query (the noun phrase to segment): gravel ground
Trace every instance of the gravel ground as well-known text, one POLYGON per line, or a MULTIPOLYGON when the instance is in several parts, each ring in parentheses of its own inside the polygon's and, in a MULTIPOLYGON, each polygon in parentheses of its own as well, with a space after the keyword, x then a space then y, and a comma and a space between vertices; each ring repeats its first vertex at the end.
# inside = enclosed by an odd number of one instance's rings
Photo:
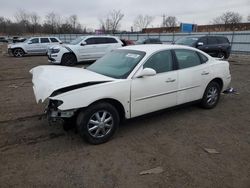
POLYGON ((119 131, 113 139, 107 143, 95 146, 86 143, 73 131, 65 132, 59 123, 49 127, 47 120, 40 117, 43 111, 43 105, 37 105, 32 91, 31 76, 28 71, 33 67, 43 64, 48 64, 46 57, 42 56, 15 58, 0 54, 0 166, 0 187, 101 187, 105 188, 114 187, 195 187, 220 188, 225 187, 250 188, 250 72, 250 63, 249 56, 234 56, 230 59, 232 78, 232 86, 237 90, 238 94, 223 95, 217 107, 211 110, 205 110, 191 104, 182 108, 163 111, 130 120, 122 124, 119 131), (164 172, 157 174, 140 175, 141 171, 147 170, 160 166, 164 172), (220 153, 214 154, 206 152, 205 148, 215 149, 220 153))

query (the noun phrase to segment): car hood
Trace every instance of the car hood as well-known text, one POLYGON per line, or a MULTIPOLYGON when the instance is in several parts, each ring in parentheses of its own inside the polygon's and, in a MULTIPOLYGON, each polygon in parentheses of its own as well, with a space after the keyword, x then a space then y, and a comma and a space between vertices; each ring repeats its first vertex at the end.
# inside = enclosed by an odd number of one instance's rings
POLYGON ((53 49, 57 48, 58 49, 65 48, 69 51, 73 51, 70 49, 75 48, 73 47, 77 45, 65 44, 55 44, 57 45, 53 45, 49 47, 49 49, 53 49))
POLYGON ((51 94, 57 91, 60 93, 80 88, 115 80, 115 79, 81 68, 64 67, 62 66, 44 65, 46 66, 39 66, 34 68, 29 71, 33 75, 32 79, 34 92, 37 103, 40 101, 43 102, 47 98, 51 96, 51 94))

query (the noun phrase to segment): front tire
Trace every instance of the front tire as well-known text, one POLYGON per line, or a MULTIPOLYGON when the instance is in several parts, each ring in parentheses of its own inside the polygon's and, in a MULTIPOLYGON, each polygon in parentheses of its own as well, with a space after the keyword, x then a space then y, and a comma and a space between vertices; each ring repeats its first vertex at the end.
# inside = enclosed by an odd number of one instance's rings
POLYGON ((77 118, 77 127, 78 131, 80 134, 88 143, 93 144, 101 144, 106 142, 111 139, 111 138, 115 133, 117 130, 119 126, 120 118, 116 108, 112 105, 108 103, 104 102, 100 102, 102 103, 97 103, 90 106, 85 110, 80 112, 77 118))
POLYGON ((23 49, 19 48, 17 48, 13 50, 13 53, 14 57, 23 57, 25 53, 23 49))
POLYGON ((74 65, 77 61, 77 60, 74 54, 70 53, 67 53, 63 55, 62 59, 61 64, 66 66, 70 66, 74 65))
POLYGON ((219 100, 220 96, 221 89, 220 85, 216 82, 213 81, 209 83, 204 93, 201 103, 201 105, 203 108, 210 109, 214 108, 217 104, 219 100))

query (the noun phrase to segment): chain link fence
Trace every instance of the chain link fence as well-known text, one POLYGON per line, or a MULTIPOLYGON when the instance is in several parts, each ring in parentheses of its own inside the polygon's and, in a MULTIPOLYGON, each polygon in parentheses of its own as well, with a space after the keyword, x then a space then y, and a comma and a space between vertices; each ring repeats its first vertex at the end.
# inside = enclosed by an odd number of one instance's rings
MULTIPOLYGON (((135 41, 146 38, 158 38, 164 43, 168 43, 170 44, 178 39, 182 37, 191 36, 195 36, 197 37, 207 35, 219 36, 223 36, 227 37, 231 44, 232 48, 232 53, 241 54, 250 54, 250 31, 236 31, 232 32, 204 32, 184 33, 140 33, 132 34, 134 33, 129 33, 113 34, 121 39, 125 39, 135 41)), ((68 43, 73 40, 80 36, 84 36, 84 34, 52 34, 48 36, 53 36, 57 37, 62 41, 65 43, 68 43)), ((44 36, 46 35, 42 35, 40 36, 44 36)), ((31 36, 27 37, 28 38, 31 36)))

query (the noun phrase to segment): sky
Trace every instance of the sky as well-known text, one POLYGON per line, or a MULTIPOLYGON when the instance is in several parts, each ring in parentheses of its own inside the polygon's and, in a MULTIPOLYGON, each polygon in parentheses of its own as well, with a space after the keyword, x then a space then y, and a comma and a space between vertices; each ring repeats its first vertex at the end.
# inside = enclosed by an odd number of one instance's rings
POLYGON ((63 17, 68 17, 71 15, 76 14, 81 24, 85 27, 93 29, 98 29, 100 24, 99 19, 105 18, 108 13, 113 10, 120 10, 125 15, 121 22, 120 30, 129 30, 133 24, 135 19, 139 14, 153 16, 154 20, 149 27, 157 27, 161 26, 163 14, 170 16, 176 16, 178 21, 184 23, 205 24, 209 24, 215 18, 227 11, 232 11, 237 12, 243 16, 243 21, 246 21, 247 16, 250 15, 250 0, 39 0, 0 0, 0 15, 14 20, 15 13, 20 9, 30 12, 35 12, 43 18, 47 14, 52 11, 63 17))

